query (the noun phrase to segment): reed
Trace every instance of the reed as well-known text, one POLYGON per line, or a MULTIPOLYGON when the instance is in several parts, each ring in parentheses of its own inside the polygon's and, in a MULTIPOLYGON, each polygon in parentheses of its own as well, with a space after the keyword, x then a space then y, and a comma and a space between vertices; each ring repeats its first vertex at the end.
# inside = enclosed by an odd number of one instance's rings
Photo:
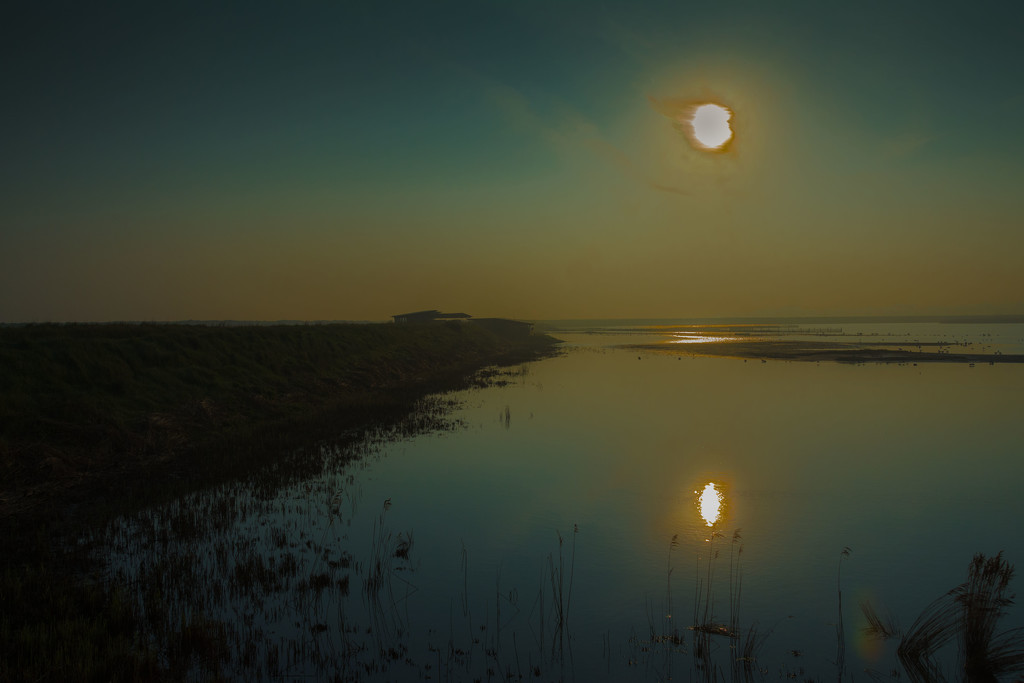
POLYGON ((734 660, 734 680, 739 680, 740 676, 735 674, 741 674, 743 682, 748 683, 754 680, 754 674, 757 673, 763 677, 767 670, 758 665, 758 655, 769 634, 760 632, 756 623, 747 629, 742 641, 742 656, 734 660))
POLYGON ((836 661, 838 680, 841 683, 845 672, 846 640, 845 634, 843 610, 841 580, 841 572, 843 560, 848 559, 852 550, 848 547, 844 547, 840 553, 837 568, 837 587, 838 617, 836 625, 837 649, 836 661))
POLYGON ((45 502, 59 509, 69 502, 86 503, 115 475, 121 492, 151 503, 153 491, 167 487, 155 464, 187 474, 190 485, 205 477, 223 482, 273 461, 296 444, 308 443, 406 414, 416 399, 437 390, 467 385, 475 371, 492 364, 551 353, 555 341, 542 335, 507 337, 479 326, 311 325, 218 327, 202 325, 66 325, 0 327, 0 471, 5 495, 0 498, 0 515, 38 513, 45 502))
MULTIPOLYGON (((145 531, 159 547, 169 547, 175 538, 198 541, 213 530, 229 528, 231 511, 189 509, 173 502, 201 490, 246 479, 268 499, 285 484, 322 471, 327 461, 361 439, 436 426, 447 408, 441 401, 429 406, 419 399, 433 391, 469 386, 474 372, 494 362, 516 362, 550 352, 552 339, 540 336, 513 340, 483 329, 438 326, 346 325, 224 327, 147 325, 31 325, 0 328, 0 536, 6 540, 0 566, 0 680, 153 678, 170 665, 156 644, 182 623, 155 624, 167 598, 156 600, 159 592, 106 577, 103 562, 82 551, 68 552, 84 537, 98 537, 109 521, 168 501, 177 512, 145 531), (404 426, 399 424, 411 411, 418 414, 404 426)), ((255 591, 261 581, 276 582, 266 566, 250 565, 238 577, 255 591)), ((233 572, 233 554, 225 547, 210 558, 222 572, 233 572)), ((166 567, 149 575, 166 589, 179 569, 166 567)), ((231 591, 218 581, 203 600, 220 601, 231 591)), ((278 534, 274 546, 284 553, 294 540, 278 534)))
POLYGON ((666 605, 664 621, 662 632, 667 635, 671 634, 674 638, 679 639, 679 634, 678 629, 674 624, 673 619, 674 615, 672 597, 672 588, 671 583, 673 570, 672 563, 672 552, 679 547, 678 534, 674 534, 669 544, 667 564, 666 581, 666 605))
POLYGON ((738 634, 740 630, 740 610, 742 594, 742 576, 740 564, 743 551, 741 529, 736 529, 733 534, 730 549, 730 584, 729 588, 730 602, 730 612, 729 631, 734 634, 738 634))
MULTIPOLYGON (((694 620, 691 628, 695 631, 732 637, 736 636, 729 626, 715 622, 715 594, 714 589, 715 565, 720 553, 715 547, 715 540, 723 537, 722 532, 712 531, 710 536, 706 563, 701 568, 700 559, 698 555, 698 570, 695 591, 694 620), (702 579, 701 573, 705 574, 702 579)), ((730 577, 730 590, 737 585, 730 577)), ((730 607, 734 604, 733 594, 730 592, 730 607)), ((737 542, 739 537, 734 536, 737 542)))
POLYGON ((952 649, 952 643, 956 642, 957 667, 966 681, 995 681, 1024 673, 1024 628, 999 629, 1001 621, 1015 600, 1008 587, 1014 575, 1014 567, 999 554, 989 557, 977 553, 969 565, 967 580, 927 606, 904 633, 892 617, 881 617, 870 603, 861 603, 868 625, 865 629, 865 636, 886 640, 899 639, 897 657, 911 680, 915 683, 947 679, 941 657, 952 649))
POLYGON ((564 540, 560 532, 556 531, 558 537, 559 551, 558 564, 556 568, 552 554, 548 556, 549 568, 549 575, 552 591, 555 625, 556 631, 560 634, 564 632, 568 625, 569 615, 569 610, 571 606, 572 591, 575 561, 576 536, 579 532, 579 526, 574 524, 568 573, 568 586, 566 586, 566 570, 564 552, 564 540))

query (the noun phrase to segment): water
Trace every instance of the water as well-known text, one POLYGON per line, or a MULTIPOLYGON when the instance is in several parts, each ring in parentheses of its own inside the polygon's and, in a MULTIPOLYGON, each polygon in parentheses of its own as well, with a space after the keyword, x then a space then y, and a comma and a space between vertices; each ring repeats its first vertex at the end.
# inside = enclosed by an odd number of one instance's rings
MULTIPOLYGON (((366 444, 355 463, 328 452, 323 476, 274 491, 270 473, 255 487, 240 482, 112 526, 107 546, 112 568, 141 584, 160 574, 162 597, 149 608, 174 624, 201 613, 228 621, 229 660, 217 666, 230 676, 267 679, 340 676, 345 680, 504 680, 509 677, 548 680, 652 680, 731 677, 745 639, 709 636, 710 652, 702 658, 692 625, 705 622, 762 634, 753 675, 773 681, 791 675, 834 678, 844 655, 847 679, 869 669, 886 676, 896 667, 893 648, 862 637, 861 600, 885 609, 907 628, 926 605, 966 579, 968 562, 978 552, 1024 563, 1024 539, 1017 529, 1024 507, 1018 488, 1024 472, 1024 365, 778 363, 682 356, 617 348, 639 337, 669 342, 678 328, 563 326, 557 335, 570 341, 566 354, 512 369, 491 387, 457 393, 449 429, 366 444), (710 482, 722 496, 721 510, 712 527, 701 514, 700 495, 710 482), (836 645, 841 587, 845 650, 836 645), (408 558, 394 554, 411 536, 408 558), (367 583, 380 562, 382 582, 367 583)), ((940 339, 1019 352, 1024 326, 891 326, 844 325, 843 335, 862 332, 888 339, 940 339)), ((1024 626, 1024 613, 1013 606, 1003 626, 1024 626)))
POLYGON ((789 319, 746 321, 636 320, 628 322, 613 320, 571 321, 552 321, 540 324, 539 328, 573 344, 591 346, 598 338, 604 346, 648 344, 669 346, 680 344, 727 341, 812 341, 816 343, 851 344, 911 351, 921 350, 979 354, 1024 354, 1024 322, 994 324, 887 319, 864 322, 853 319, 835 318, 812 322, 789 319))

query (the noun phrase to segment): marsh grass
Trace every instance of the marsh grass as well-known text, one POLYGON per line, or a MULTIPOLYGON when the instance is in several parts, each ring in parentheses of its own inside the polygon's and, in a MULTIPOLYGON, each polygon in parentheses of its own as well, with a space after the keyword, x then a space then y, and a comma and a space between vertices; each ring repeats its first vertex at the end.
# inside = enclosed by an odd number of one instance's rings
POLYGON ((109 589, 94 582, 81 580, 70 567, 61 566, 66 558, 43 558, 39 563, 3 568, 0 610, 0 681, 83 680, 145 680, 156 678, 163 669, 155 652, 137 635, 135 615, 131 599, 123 586, 109 589), (20 596, 33 596, 28 604, 20 596))
POLYGON ((678 534, 674 534, 669 542, 666 576, 666 606, 664 612, 664 621, 662 629, 662 633, 669 637, 681 640, 678 629, 675 624, 672 597, 672 576, 673 572, 672 559, 672 552, 680 547, 678 534))
MULTIPOLYGON (((365 547, 354 547, 349 539, 362 491, 355 473, 387 454, 384 445, 427 428, 442 430, 458 427, 446 415, 452 404, 447 400, 421 402, 424 414, 384 429, 367 430, 360 443, 342 449, 326 446, 311 454, 294 453, 261 473, 125 516, 109 526, 98 542, 111 567, 108 582, 133 585, 136 618, 156 653, 177 652, 177 634, 189 619, 224 624, 228 651, 224 666, 216 670, 193 656, 189 669, 174 668, 183 677, 223 676, 246 680, 275 680, 283 675, 348 680, 372 679, 386 671, 426 671, 427 662, 411 658, 408 601, 417 592, 410 575, 414 568, 415 544, 412 532, 394 533, 388 525, 389 499, 370 520, 365 547), (320 474, 314 478, 295 476, 288 462, 308 457, 320 465, 320 474), (353 577, 360 580, 361 587, 349 601, 353 577)), ((470 650, 453 646, 441 661, 447 671, 470 650)), ((173 669, 167 657, 158 662, 165 672, 173 669)))
POLYGON ((729 578, 729 610, 730 614, 729 629, 730 633, 739 633, 742 595, 742 580, 741 563, 743 551, 741 529, 736 529, 733 534, 730 547, 729 578))
POLYGON ((368 557, 368 568, 363 584, 364 595, 374 604, 382 608, 387 603, 393 607, 397 601, 394 590, 394 581, 399 580, 407 587, 411 588, 411 584, 399 576, 400 571, 408 570, 409 555, 413 544, 412 532, 393 533, 386 525, 386 514, 391 506, 391 498, 384 501, 379 517, 374 522, 370 553, 368 557), (395 560, 402 561, 396 566, 395 560))
POLYGON ((870 603, 861 603, 868 624, 864 635, 883 640, 898 640, 897 657, 911 680, 917 682, 948 680, 947 673, 968 682, 1001 680, 1024 673, 1024 628, 1000 629, 1000 624, 1015 596, 1009 592, 1015 568, 999 554, 989 557, 977 553, 969 565, 967 580, 927 606, 907 630, 903 631, 892 616, 881 616, 870 603), (948 662, 955 658, 956 664, 951 668, 948 662), (955 642, 955 653, 950 652, 955 642))
POLYGON ((732 535, 729 552, 728 603, 728 623, 721 622, 716 612, 716 595, 721 588, 715 584, 716 565, 721 553, 715 546, 715 541, 724 535, 711 529, 712 535, 703 542, 707 543, 706 552, 698 552, 695 556, 690 624, 687 628, 688 634, 679 629, 677 615, 680 610, 673 557, 681 546, 679 535, 674 535, 669 541, 665 571, 665 595, 660 616, 656 616, 654 604, 648 599, 646 605, 648 637, 641 640, 634 631, 628 642, 631 649, 627 656, 628 666, 644 666, 652 669, 651 677, 661 680, 673 679, 681 657, 690 667, 689 680, 718 681, 731 675, 733 680, 752 680, 755 675, 764 676, 765 668, 757 662, 757 657, 766 637, 755 625, 744 631, 741 624, 743 543, 741 530, 736 529, 732 535))
MULTIPOLYGON (((271 542, 282 557, 258 559, 246 548, 223 542, 207 560, 194 557, 200 541, 213 533, 225 534, 283 486, 317 473, 359 441, 437 427, 450 407, 441 399, 422 401, 429 392, 471 385, 474 371, 491 362, 515 362, 552 349, 550 338, 508 339, 476 327, 367 325, 216 327, 200 325, 33 325, 0 328, 0 531, 6 543, 0 566, 0 680, 146 680, 184 671, 174 659, 187 653, 195 668, 210 650, 199 636, 212 628, 203 610, 226 600, 224 584, 214 582, 187 611, 173 606, 169 586, 199 579, 204 562, 235 577, 258 606, 267 592, 292 581, 299 566, 286 558, 313 538, 292 539, 279 530, 271 542), (138 565, 144 586, 124 575, 108 574, 91 549, 103 543, 107 521, 141 512, 131 530, 120 535, 130 562, 138 565), (182 548, 185 560, 156 562, 145 548, 182 548), (226 491, 204 507, 193 494, 220 486, 226 491), (235 500, 240 479, 247 480, 249 500, 235 500), (160 502, 169 504, 167 516, 146 513, 160 502)), ((348 592, 349 579, 334 566, 316 571, 305 584, 316 595, 329 592, 321 577, 328 573, 339 591, 348 592)), ((270 672, 297 653, 268 653, 263 669, 270 672)), ((242 647, 233 659, 253 663, 255 655, 242 647)), ((257 629, 255 616, 243 614, 240 622, 257 629)), ((222 643, 223 632, 212 630, 209 643, 222 643)), ((217 677, 216 669, 207 669, 204 677, 217 677)))
MULTIPOLYGON (((364 521, 373 531, 361 541, 359 558, 346 555, 346 527, 330 519, 332 509, 341 507, 346 494, 333 487, 334 481, 307 489, 303 483, 273 500, 258 499, 232 488, 239 521, 245 519, 254 541, 246 541, 216 525, 213 536, 229 543, 227 592, 236 597, 218 598, 212 586, 225 569, 203 568, 188 552, 200 556, 193 538, 184 543, 185 553, 168 537, 164 562, 156 562, 134 585, 153 584, 155 589, 145 594, 156 618, 150 632, 165 637, 159 668, 184 678, 266 681, 305 678, 354 681, 399 680, 475 681, 574 680, 573 641, 595 633, 572 618, 575 596, 575 525, 572 540, 559 532, 557 548, 537 561, 541 572, 534 609, 520 611, 520 587, 510 586, 498 566, 492 587, 468 586, 468 549, 460 542, 456 554, 463 577, 455 577, 446 630, 435 620, 423 635, 402 607, 415 595, 403 594, 410 576, 396 567, 409 565, 420 549, 389 528, 389 501, 364 521), (339 586, 347 571, 365 582, 350 602, 339 586), (260 526, 270 511, 282 509, 284 527, 260 526), (373 601, 367 599, 366 579, 380 576, 373 601), (460 611, 456 594, 462 590, 466 609, 460 611), (227 619, 213 615, 231 614, 237 608, 237 616, 227 619), (482 623, 473 620, 473 614, 486 614, 482 623), (245 567, 240 576, 230 574, 237 567, 245 567)), ((690 662, 690 680, 715 681, 775 680, 764 662, 786 659, 776 678, 810 680, 815 674, 810 664, 767 645, 771 632, 757 627, 729 629, 733 637, 720 630, 695 629, 687 636, 675 633, 669 620, 646 641, 630 638, 627 665, 615 658, 616 640, 611 634, 600 636, 601 667, 615 677, 631 667, 642 667, 631 680, 676 680, 690 662)), ((729 555, 729 622, 739 624, 742 544, 736 532, 729 555)), ((675 605, 679 589, 672 565, 679 548, 670 541, 665 581, 666 605, 675 605)), ((709 572, 702 552, 696 582, 724 593, 725 580, 712 581, 722 568, 709 572)), ((165 542, 156 516, 138 532, 161 548, 165 542)), ((589 642, 586 652, 596 658, 597 645, 589 642)), ((717 613, 711 608, 709 623, 718 624, 717 613)), ((701 591, 700 614, 708 597, 701 591)))
POLYGON ((352 324, 219 327, 203 325, 50 324, 0 328, 0 470, 4 475, 0 515, 37 510, 43 497, 62 507, 74 493, 95 494, 87 485, 108 479, 114 467, 123 494, 151 496, 153 475, 163 470, 194 483, 210 475, 221 481, 252 469, 254 457, 264 464, 313 432, 322 438, 406 414, 412 400, 426 393, 465 384, 472 373, 491 363, 516 361, 552 351, 554 339, 542 336, 506 337, 479 326, 352 324), (145 476, 126 477, 135 469, 145 476))
POLYGON ((548 556, 549 574, 552 593, 555 627, 556 634, 561 637, 568 627, 569 621, 575 565, 576 537, 579 532, 579 526, 574 524, 568 570, 568 583, 566 579, 566 568, 564 552, 563 553, 565 542, 560 532, 556 532, 558 539, 558 563, 556 567, 553 555, 548 556))
POLYGON ((845 674, 846 666, 846 640, 843 610, 841 573, 843 560, 849 558, 852 550, 848 547, 844 547, 840 553, 837 568, 837 592, 838 618, 836 624, 837 650, 836 663, 838 679, 841 683, 845 674))
POLYGON ((742 637, 742 645, 741 656, 733 658, 733 680, 737 681, 741 680, 745 683, 749 683, 755 679, 755 675, 762 677, 767 673, 767 669, 759 665, 758 658, 769 634, 760 631, 756 622, 746 629, 742 637))
MULTIPOLYGON (((715 591, 714 586, 715 568, 720 551, 715 548, 715 540, 725 537, 721 532, 711 530, 706 560, 702 568, 698 555, 692 630, 698 633, 727 636, 733 638, 738 635, 730 626, 717 621, 715 617, 715 591)), ((734 567, 732 554, 740 540, 738 532, 733 537, 734 542, 730 549, 730 623, 734 614, 738 616, 738 594, 741 584, 733 574, 734 569, 738 570, 738 564, 734 567)))

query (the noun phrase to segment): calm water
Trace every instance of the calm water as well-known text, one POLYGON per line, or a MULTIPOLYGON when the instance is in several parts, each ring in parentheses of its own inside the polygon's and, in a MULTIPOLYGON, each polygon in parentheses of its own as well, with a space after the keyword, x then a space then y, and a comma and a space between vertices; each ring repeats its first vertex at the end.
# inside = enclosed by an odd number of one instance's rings
MULTIPOLYGON (((341 454, 329 454, 323 476, 275 491, 240 483, 113 525, 106 540, 112 568, 143 585, 158 575, 164 602, 150 605, 172 621, 201 614, 230 621, 233 655, 221 670, 231 676, 280 680, 303 677, 378 680, 505 680, 508 676, 545 680, 646 680, 728 678, 744 640, 712 635, 709 658, 695 657, 694 618, 762 633, 754 678, 776 680, 795 673, 831 679, 837 676, 839 593, 842 589, 846 679, 866 680, 866 668, 888 677, 894 666, 892 650, 862 638, 859 601, 870 600, 908 626, 927 604, 963 581, 973 554, 1002 552, 1017 567, 1024 563, 1024 499, 1018 491, 1024 475, 1024 365, 851 365, 682 357, 614 348, 639 336, 667 340, 665 329, 563 325, 558 335, 568 341, 566 354, 512 369, 495 386, 458 393, 450 418, 457 427, 365 445, 359 462, 338 466, 341 454), (711 526, 702 514, 698 496, 711 482, 722 497, 719 515, 711 526), (370 580, 379 565, 384 584, 370 580), (411 535, 408 558, 399 550, 411 535)), ((848 326, 842 332, 925 338, 936 333, 957 341, 1021 352, 1024 325, 992 325, 940 330, 921 324, 903 330, 848 326)), ((1024 626, 1024 612, 1014 606, 1004 626, 1024 626)))

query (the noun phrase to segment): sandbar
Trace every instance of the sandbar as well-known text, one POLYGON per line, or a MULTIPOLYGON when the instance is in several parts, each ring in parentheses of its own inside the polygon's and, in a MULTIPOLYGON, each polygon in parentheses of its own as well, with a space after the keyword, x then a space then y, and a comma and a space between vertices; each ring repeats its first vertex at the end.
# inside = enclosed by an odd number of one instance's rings
POLYGON ((625 348, 692 356, 727 357, 748 359, 854 363, 1020 363, 1024 362, 1024 354, 1014 354, 955 352, 947 345, 942 345, 936 350, 911 350, 892 344, 877 344, 873 343, 851 344, 817 341, 765 340, 746 341, 720 341, 679 344, 669 343, 626 345, 625 348))

